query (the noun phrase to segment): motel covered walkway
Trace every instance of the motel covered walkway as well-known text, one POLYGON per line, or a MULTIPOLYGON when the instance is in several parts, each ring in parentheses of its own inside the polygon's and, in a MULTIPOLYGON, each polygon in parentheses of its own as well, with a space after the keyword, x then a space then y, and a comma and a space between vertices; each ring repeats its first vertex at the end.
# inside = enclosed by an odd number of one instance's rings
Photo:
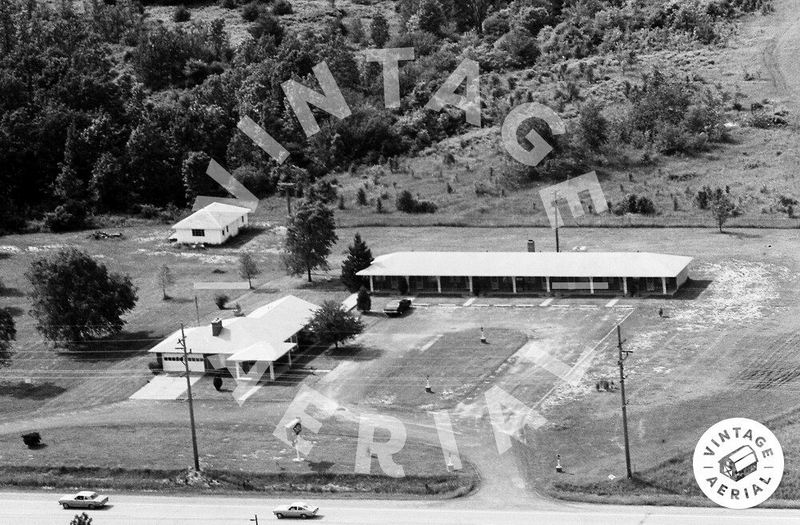
POLYGON ((475 295, 535 295, 558 294, 605 295, 673 295, 688 279, 688 266, 692 258, 680 256, 637 252, 632 253, 610 252, 595 253, 584 252, 397 252, 377 257, 370 266, 357 274, 369 278, 371 292, 376 293, 475 295))

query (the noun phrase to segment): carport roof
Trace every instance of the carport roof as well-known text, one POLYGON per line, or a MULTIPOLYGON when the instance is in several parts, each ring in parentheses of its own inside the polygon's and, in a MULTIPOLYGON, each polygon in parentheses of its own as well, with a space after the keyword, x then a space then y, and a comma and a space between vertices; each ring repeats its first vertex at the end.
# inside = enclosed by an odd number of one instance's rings
POLYGON ((356 274, 363 276, 396 276, 523 277, 677 277, 692 261, 692 257, 642 252, 396 252, 377 257, 369 267, 356 274))

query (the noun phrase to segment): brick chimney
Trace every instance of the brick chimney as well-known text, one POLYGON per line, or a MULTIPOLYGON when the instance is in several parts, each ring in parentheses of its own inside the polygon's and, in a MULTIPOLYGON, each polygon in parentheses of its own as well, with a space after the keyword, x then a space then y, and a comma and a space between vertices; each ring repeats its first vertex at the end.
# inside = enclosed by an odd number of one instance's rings
POLYGON ((535 252, 535 241, 533 240, 528 240, 527 243, 527 251, 530 252, 535 252))
POLYGON ((221 334, 222 328, 222 320, 219 318, 217 318, 212 321, 211 325, 212 329, 212 335, 214 336, 218 336, 221 334))

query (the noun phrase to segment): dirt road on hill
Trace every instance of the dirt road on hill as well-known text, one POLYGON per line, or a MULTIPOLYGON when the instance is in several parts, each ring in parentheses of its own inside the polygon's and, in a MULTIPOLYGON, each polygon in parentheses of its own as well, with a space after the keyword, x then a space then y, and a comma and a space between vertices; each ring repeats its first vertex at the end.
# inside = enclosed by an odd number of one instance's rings
POLYGON ((800 105, 800 0, 785 0, 776 2, 776 8, 774 33, 762 53, 764 63, 776 90, 785 101, 795 106, 800 105))

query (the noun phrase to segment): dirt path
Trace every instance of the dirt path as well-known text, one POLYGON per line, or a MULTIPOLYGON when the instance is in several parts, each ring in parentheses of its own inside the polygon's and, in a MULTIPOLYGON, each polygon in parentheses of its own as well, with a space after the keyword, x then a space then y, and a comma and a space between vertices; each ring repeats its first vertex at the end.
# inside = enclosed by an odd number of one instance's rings
POLYGON ((771 78, 774 87, 780 96, 785 98, 785 102, 796 107, 800 105, 800 50, 800 0, 784 0, 777 2, 776 7, 774 33, 763 50, 762 57, 765 66, 771 78))

